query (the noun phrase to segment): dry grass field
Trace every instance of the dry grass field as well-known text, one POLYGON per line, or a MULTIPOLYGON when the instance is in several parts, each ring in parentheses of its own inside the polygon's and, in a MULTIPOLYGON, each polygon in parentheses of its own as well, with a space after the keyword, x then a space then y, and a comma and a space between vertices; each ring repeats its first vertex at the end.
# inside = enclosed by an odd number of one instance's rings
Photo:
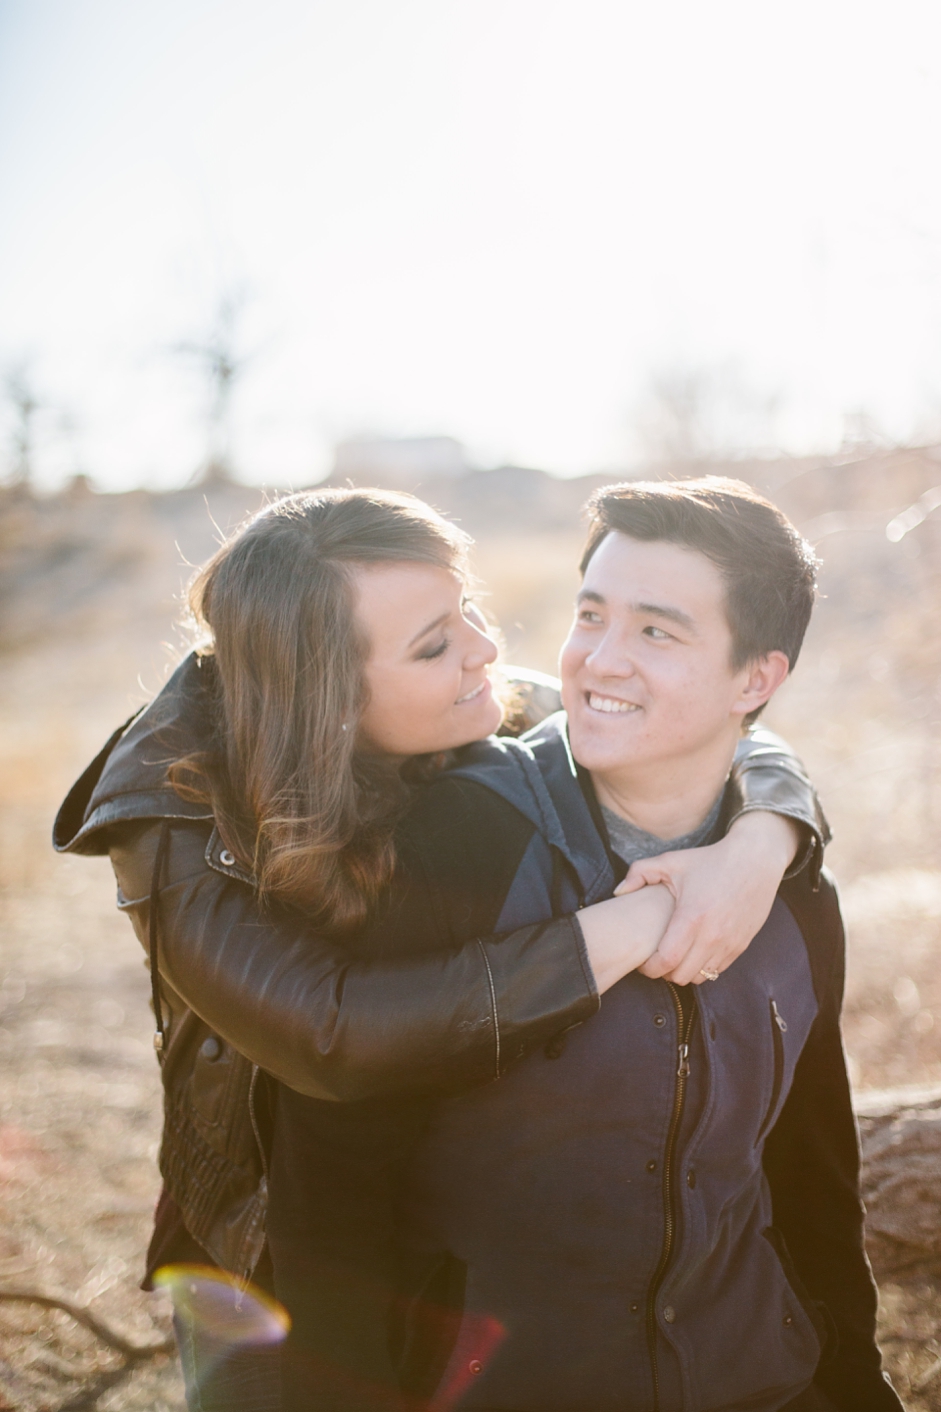
MULTIPOLYGON (((0 507, 0 792, 0 1203, 0 1291, 39 1290, 87 1308, 125 1343, 116 1348, 63 1311, 0 1301, 0 1407, 33 1412, 86 1408, 174 1412, 184 1404, 175 1358, 152 1349, 168 1336, 168 1310, 162 1298, 136 1289, 157 1185, 155 1163, 160 1109, 143 957, 127 923, 115 913, 108 861, 56 857, 48 841, 57 802, 114 727, 160 686, 173 659, 175 602, 186 568, 213 548, 212 517, 225 528, 258 503, 257 492, 229 488, 216 491, 208 508, 200 495, 96 497, 79 492, 40 504, 12 495, 0 507)), ((821 789, 836 834, 829 858, 841 881, 851 938, 846 1032, 854 1083, 864 1089, 941 1084, 941 529, 929 520, 896 545, 885 539, 884 524, 941 479, 941 467, 927 454, 908 453, 846 464, 749 468, 819 544, 825 562, 822 599, 800 668, 768 717, 801 751, 821 789)), ((535 511, 524 523, 465 515, 480 542, 478 564, 514 659, 550 671, 567 622, 579 536, 576 529, 541 520, 535 511)), ((883 1324, 889 1364, 913 1412, 941 1409, 941 1284, 927 1272, 883 1285, 883 1324)))

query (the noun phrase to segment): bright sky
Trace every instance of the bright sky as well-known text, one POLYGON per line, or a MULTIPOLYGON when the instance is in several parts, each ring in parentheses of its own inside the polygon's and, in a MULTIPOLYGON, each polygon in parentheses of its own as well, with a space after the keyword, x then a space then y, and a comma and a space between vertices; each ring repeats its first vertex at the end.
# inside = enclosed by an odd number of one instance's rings
POLYGON ((246 479, 302 485, 329 469, 332 443, 349 434, 453 434, 481 465, 510 460, 567 474, 622 467, 639 449, 631 424, 650 377, 668 368, 719 369, 720 380, 778 400, 775 437, 793 450, 836 446, 847 415, 864 409, 895 437, 937 426, 941 399, 941 6, 934 0, 342 0, 0 0, 0 364, 30 358, 35 387, 46 403, 38 454, 44 484, 82 468, 104 487, 181 484, 202 456, 201 383, 173 345, 204 335, 225 290, 248 290, 239 342, 252 355, 236 400, 238 465, 246 479))

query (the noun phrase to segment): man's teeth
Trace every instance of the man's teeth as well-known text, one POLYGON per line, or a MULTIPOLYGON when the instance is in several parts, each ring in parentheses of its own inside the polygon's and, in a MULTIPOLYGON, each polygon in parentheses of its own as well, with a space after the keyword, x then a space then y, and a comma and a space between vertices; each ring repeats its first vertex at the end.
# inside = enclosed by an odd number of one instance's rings
POLYGON ((607 697, 589 693, 589 704, 592 709, 607 713, 615 713, 622 714, 635 711, 640 708, 635 704, 607 697))

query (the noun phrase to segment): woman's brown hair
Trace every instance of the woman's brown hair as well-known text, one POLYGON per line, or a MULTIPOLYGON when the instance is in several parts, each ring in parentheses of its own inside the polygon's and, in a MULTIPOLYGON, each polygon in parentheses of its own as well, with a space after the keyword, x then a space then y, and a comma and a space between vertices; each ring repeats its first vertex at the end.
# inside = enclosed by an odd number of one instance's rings
POLYGON ((216 751, 176 762, 169 774, 179 793, 210 800, 224 840, 253 870, 261 896, 304 908, 320 924, 341 932, 361 924, 394 869, 393 827, 406 793, 396 762, 356 753, 357 722, 366 700, 364 669, 368 649, 355 623, 350 565, 394 561, 432 563, 466 576, 469 536, 413 496, 372 490, 336 489, 292 495, 268 506, 234 534, 196 574, 189 590, 190 611, 203 637, 202 650, 214 658, 216 751))

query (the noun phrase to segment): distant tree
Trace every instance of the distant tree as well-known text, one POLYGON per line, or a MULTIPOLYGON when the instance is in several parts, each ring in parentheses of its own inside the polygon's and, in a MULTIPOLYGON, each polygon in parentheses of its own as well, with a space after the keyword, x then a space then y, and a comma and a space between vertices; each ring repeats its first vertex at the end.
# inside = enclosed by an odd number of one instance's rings
POLYGON ((202 485, 230 481, 234 474, 232 412, 234 390, 252 357, 237 352, 239 325, 246 303, 245 290, 226 291, 219 300, 209 330, 204 338, 183 341, 173 347, 174 354, 194 360, 204 376, 208 393, 206 410, 207 430, 207 446, 205 458, 195 474, 193 479, 202 485))
POLYGON ((27 361, 23 360, 9 368, 5 378, 5 389, 6 397, 14 413, 14 424, 11 440, 12 468, 7 482, 13 485, 28 485, 34 474, 35 430, 36 419, 43 406, 35 390, 27 361))
POLYGON ((678 363, 653 371, 633 417, 634 436, 645 459, 656 464, 679 467, 714 460, 725 460, 747 452, 770 450, 775 444, 775 423, 781 400, 774 394, 762 393, 747 384, 733 364, 710 366, 678 363))

